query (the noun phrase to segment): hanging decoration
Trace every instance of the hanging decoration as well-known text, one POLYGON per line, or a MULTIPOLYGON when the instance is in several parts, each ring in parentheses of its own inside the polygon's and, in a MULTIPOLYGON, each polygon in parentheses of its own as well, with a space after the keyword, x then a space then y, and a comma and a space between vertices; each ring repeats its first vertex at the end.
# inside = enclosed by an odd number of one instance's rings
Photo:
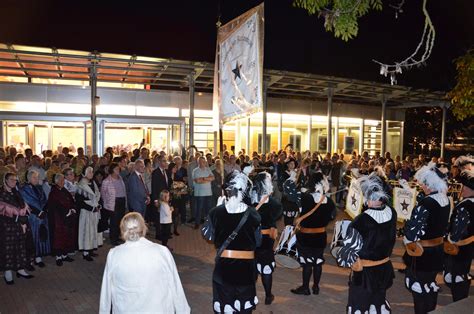
MULTIPOLYGON (((390 77, 391 85, 397 84, 396 75, 401 74, 404 70, 408 70, 415 66, 419 67, 425 65, 427 60, 430 56, 434 45, 435 37, 435 30, 430 17, 426 8, 427 0, 423 0, 423 11, 425 18, 424 30, 420 41, 415 51, 408 57, 404 60, 393 64, 387 64, 374 60, 372 61, 380 65, 380 74, 386 77, 390 77)), ((404 1, 402 1, 398 6, 391 6, 396 9, 396 13, 395 17, 398 18, 398 14, 403 12, 402 8, 404 1)))

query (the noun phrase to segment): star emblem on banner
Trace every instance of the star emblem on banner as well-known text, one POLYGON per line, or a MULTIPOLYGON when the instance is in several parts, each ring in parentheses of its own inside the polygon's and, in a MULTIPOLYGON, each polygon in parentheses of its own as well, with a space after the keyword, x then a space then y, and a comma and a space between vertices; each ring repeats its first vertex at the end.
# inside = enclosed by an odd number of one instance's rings
POLYGON ((242 66, 242 64, 239 65, 238 61, 237 60, 235 68, 231 71, 233 72, 235 76, 234 75, 234 80, 236 80, 238 76, 239 79, 241 79, 240 70, 242 66))
POLYGON ((355 207, 356 205, 357 200, 355 196, 355 194, 353 194, 351 198, 352 205, 351 206, 355 207))
POLYGON ((409 204, 405 202, 405 201, 404 199, 402 203, 399 204, 402 206, 402 211, 407 211, 408 209, 409 204))

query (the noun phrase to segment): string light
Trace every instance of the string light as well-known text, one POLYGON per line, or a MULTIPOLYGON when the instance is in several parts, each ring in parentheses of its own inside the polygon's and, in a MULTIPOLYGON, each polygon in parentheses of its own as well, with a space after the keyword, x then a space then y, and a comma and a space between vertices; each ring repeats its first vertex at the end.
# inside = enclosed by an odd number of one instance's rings
MULTIPOLYGON (((408 57, 404 60, 393 64, 387 64, 374 60, 372 61, 380 65, 380 74, 386 77, 390 76, 391 85, 397 84, 396 78, 396 74, 401 74, 403 69, 407 69, 408 70, 415 66, 419 67, 425 65, 427 60, 430 57, 434 44, 436 32, 426 8, 427 0, 423 0, 423 11, 425 18, 425 23, 423 33, 420 41, 415 51, 408 57), (421 51, 422 47, 424 47, 424 51, 418 60, 417 57, 421 51)), ((393 6, 396 10, 396 19, 398 16, 398 12, 404 12, 401 8, 405 2, 403 1, 397 6, 393 6)))

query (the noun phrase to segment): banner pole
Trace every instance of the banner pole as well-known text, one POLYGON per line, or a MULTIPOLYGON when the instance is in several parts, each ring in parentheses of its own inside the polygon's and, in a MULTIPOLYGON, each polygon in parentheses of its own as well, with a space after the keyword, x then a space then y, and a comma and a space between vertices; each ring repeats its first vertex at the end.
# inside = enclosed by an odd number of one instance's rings
POLYGON ((224 183, 224 179, 225 175, 224 170, 224 162, 223 155, 224 157, 223 142, 223 131, 221 126, 219 129, 219 145, 221 165, 220 164, 221 172, 221 181, 222 186, 224 183))

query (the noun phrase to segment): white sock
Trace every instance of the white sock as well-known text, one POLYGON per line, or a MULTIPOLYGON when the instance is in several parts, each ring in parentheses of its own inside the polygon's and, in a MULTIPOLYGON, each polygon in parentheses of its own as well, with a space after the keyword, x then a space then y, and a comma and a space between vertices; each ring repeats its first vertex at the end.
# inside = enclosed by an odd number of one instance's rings
POLYGON ((60 256, 56 256, 56 260, 61 260, 63 258, 60 256))
POLYGON ((36 263, 38 263, 42 262, 42 258, 40 257, 36 257, 35 260, 36 263))
POLYGON ((67 255, 61 255, 63 256, 60 258, 65 259, 67 258, 67 255))
POLYGON ((83 252, 83 256, 88 256, 89 254, 89 252, 85 251, 83 252))
POLYGON ((7 281, 12 281, 13 279, 13 272, 11 270, 7 270, 4 272, 4 276, 7 281))
POLYGON ((23 269, 21 269, 16 272, 19 273, 21 275, 26 276, 30 275, 23 269))

